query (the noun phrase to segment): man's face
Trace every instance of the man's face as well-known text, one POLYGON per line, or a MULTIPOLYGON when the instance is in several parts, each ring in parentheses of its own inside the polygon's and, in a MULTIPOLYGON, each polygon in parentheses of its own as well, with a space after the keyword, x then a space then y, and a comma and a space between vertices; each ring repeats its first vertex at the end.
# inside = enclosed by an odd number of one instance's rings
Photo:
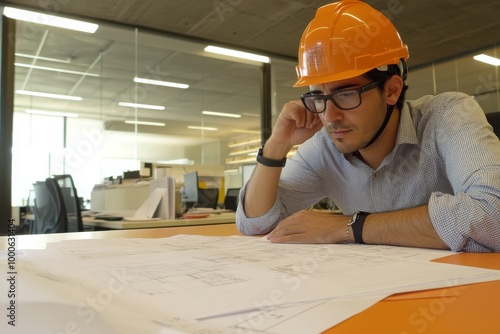
MULTIPOLYGON (((377 87, 361 93, 361 103, 358 107, 348 110, 343 110, 337 106, 331 101, 327 101, 325 111, 319 114, 321 121, 328 132, 338 150, 345 154, 354 152, 365 147, 381 126, 386 113, 386 104, 384 100, 383 95, 377 87)), ((355 89, 371 83, 367 78, 361 76, 344 80, 317 85, 310 86, 312 94, 330 94, 351 89, 355 89)), ((358 98, 359 94, 352 92, 355 94, 342 94, 342 96, 353 96, 353 98, 358 98)))

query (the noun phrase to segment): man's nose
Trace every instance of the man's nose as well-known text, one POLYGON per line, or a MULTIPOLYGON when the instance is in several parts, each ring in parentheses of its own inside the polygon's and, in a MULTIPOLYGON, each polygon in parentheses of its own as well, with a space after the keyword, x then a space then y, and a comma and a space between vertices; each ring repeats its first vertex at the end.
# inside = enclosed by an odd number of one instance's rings
POLYGON ((329 100, 326 103, 325 111, 323 112, 325 120, 329 123, 340 120, 343 118, 343 111, 334 104, 333 101, 329 100))

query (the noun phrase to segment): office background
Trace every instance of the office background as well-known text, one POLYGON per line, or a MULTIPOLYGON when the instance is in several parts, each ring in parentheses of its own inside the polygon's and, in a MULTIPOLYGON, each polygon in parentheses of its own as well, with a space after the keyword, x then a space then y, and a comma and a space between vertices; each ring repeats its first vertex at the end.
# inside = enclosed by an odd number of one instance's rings
MULTIPOLYGON (((12 136, 12 169, 2 167, 1 177, 12 179, 3 185, 2 193, 14 206, 25 205, 32 183, 54 174, 68 173, 73 175, 81 196, 88 198, 94 184, 102 182, 103 178, 139 168, 141 161, 202 165, 222 167, 227 175, 241 173, 242 166, 253 162, 256 149, 269 132, 270 127, 284 102, 297 98, 307 89, 294 87, 297 46, 302 32, 318 7, 331 1, 218 0, 156 1, 127 1, 14 0, 0 2, 1 6, 9 6, 98 23, 99 27, 94 35, 19 21, 15 21, 14 60, 2 57, 2 75, 10 65, 15 73, 12 81, 3 81, 2 98, 10 91, 13 98, 13 108, 2 107, 2 136, 12 136), (214 55, 203 51, 208 44, 270 56, 269 64, 214 55), (189 88, 174 88, 134 82, 134 78, 145 78, 186 84, 189 88), (74 100, 65 100, 29 95, 25 92, 41 92, 72 96, 74 100), (156 105, 160 110, 122 106, 121 102, 156 105), (240 118, 206 115, 203 111, 229 113, 240 118), (13 115, 13 128, 10 135, 6 123, 8 114, 13 115), (40 112, 65 112, 65 116, 40 116, 40 112), (158 123, 148 125, 128 124, 124 121, 158 123)), ((472 56, 483 53, 499 58, 500 25, 497 18, 499 13, 496 1, 365 1, 390 17, 410 50, 408 99, 451 90, 461 91, 474 96, 487 113, 500 110, 498 67, 475 61, 472 56)), ((14 30, 4 23, 2 39, 14 40, 8 33, 14 30)), ((8 141, 3 140, 2 150, 10 150, 5 145, 8 141)))

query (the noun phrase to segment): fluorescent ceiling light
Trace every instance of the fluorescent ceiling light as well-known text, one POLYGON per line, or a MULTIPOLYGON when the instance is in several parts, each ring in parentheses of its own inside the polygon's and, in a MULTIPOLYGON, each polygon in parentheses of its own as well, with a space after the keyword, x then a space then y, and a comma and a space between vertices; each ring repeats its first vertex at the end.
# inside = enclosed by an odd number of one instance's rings
POLYGON ((241 118, 241 115, 237 114, 227 113, 218 112, 210 111, 202 111, 202 114, 206 115, 217 116, 225 117, 236 118, 241 118))
POLYGON ((218 129, 213 127, 194 126, 190 126, 186 127, 189 129, 198 130, 215 131, 218 131, 218 129))
POLYGON ((189 85, 180 83, 178 83, 163 81, 147 79, 143 78, 135 77, 133 82, 162 86, 185 89, 189 88, 189 85))
POLYGON ((495 66, 500 66, 500 59, 483 54, 480 54, 473 57, 475 60, 479 61, 495 66))
POLYGON ((136 108, 148 109, 157 110, 165 110, 165 107, 163 106, 152 105, 142 104, 133 103, 123 102, 119 102, 119 106, 129 107, 136 108))
POLYGON ((215 53, 243 59, 251 60, 265 63, 269 63, 270 60, 269 57, 259 55, 250 53, 233 50, 230 49, 213 46, 207 46, 204 50, 207 52, 215 53))
POLYGON ((71 59, 68 57, 64 59, 53 58, 37 56, 33 55, 19 53, 15 53, 15 56, 20 57, 28 58, 32 59, 49 61, 53 62, 64 63, 70 63, 71 59))
POLYGON ((93 33, 97 30, 98 26, 97 24, 55 16, 24 10, 9 7, 5 7, 4 11, 4 15, 10 18, 40 24, 79 31, 89 33, 93 33))
POLYGON ((28 109, 24 111, 27 112, 25 113, 40 115, 51 116, 70 117, 74 118, 79 116, 78 114, 74 113, 62 112, 48 111, 40 110, 28 109))
POLYGON ((43 97, 58 99, 70 100, 77 101, 81 101, 82 99, 81 97, 65 95, 54 94, 39 92, 21 90, 17 90, 16 93, 21 95, 25 95, 43 97))
POLYGON ((100 77, 98 76, 100 75, 91 73, 86 72, 67 70, 58 68, 54 68, 50 67, 33 65, 27 64, 18 63, 14 63, 14 65, 20 67, 24 67, 42 70, 57 72, 86 76, 100 77))
POLYGON ((144 125, 157 126, 165 126, 165 123, 157 122, 138 121, 132 121, 126 120, 125 123, 130 124, 144 125))

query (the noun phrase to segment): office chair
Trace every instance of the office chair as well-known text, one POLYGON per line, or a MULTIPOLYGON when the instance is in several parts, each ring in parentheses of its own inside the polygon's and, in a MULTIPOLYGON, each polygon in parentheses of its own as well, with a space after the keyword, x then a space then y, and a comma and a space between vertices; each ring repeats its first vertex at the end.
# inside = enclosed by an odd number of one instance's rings
POLYGON ((83 225, 78 195, 71 176, 69 175, 55 175, 54 177, 48 178, 44 181, 40 181, 33 184, 35 194, 34 207, 34 222, 30 227, 30 233, 35 234, 53 233, 76 232, 83 231, 83 225))
POLYGON ((199 188, 198 191, 198 201, 196 207, 205 208, 211 208, 216 209, 217 207, 218 202, 219 190, 218 188, 199 188))
POLYGON ((67 219, 67 228, 66 232, 78 232, 83 231, 83 226, 81 210, 81 202, 76 189, 72 176, 68 174, 62 175, 54 175, 53 177, 56 181, 61 191, 66 211, 67 219))
POLYGON ((500 140, 500 111, 496 112, 488 113, 486 113, 486 117, 488 121, 493 128, 494 133, 495 133, 500 140))
POLYGON ((29 233, 33 234, 58 233, 67 232, 67 217, 62 192, 56 180, 48 177, 45 181, 39 181, 33 184, 35 196, 34 203, 34 212, 35 218, 33 224, 30 225, 29 233))
POLYGON ((229 210, 236 211, 238 204, 240 188, 228 188, 226 192, 226 194, 224 202, 224 208, 229 210))

